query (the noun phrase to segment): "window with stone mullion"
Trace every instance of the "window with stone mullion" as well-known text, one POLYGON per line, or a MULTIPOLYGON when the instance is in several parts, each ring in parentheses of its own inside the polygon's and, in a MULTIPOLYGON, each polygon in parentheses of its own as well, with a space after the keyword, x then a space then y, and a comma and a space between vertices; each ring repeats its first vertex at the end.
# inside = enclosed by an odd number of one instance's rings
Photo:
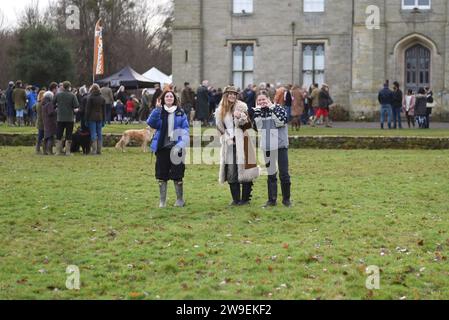
POLYGON ((422 9, 430 9, 431 7, 431 0, 402 0, 402 9, 408 10, 409 8, 410 10, 415 8, 422 9))
POLYGON ((324 44, 304 44, 303 49, 303 85, 308 87, 313 84, 316 83, 320 84, 324 83, 325 77, 325 59, 324 44))
POLYGON ((246 88, 249 84, 253 84, 254 60, 254 52, 253 45, 245 44, 237 44, 233 46, 233 85, 241 89, 246 88))

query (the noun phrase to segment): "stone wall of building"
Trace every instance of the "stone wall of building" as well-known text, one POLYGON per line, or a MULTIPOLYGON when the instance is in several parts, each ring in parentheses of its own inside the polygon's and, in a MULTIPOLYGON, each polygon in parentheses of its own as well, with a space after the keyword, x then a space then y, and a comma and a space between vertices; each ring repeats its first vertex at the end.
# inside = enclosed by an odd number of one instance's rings
POLYGON ((348 110, 354 119, 377 117, 379 110, 377 94, 385 80, 404 82, 404 54, 406 49, 418 42, 432 51, 431 81, 437 103, 435 115, 439 120, 449 116, 449 57, 446 53, 449 46, 448 0, 432 0, 432 10, 422 10, 418 13, 402 10, 401 0, 390 1, 378 0, 338 1, 326 1, 324 13, 303 13, 303 0, 274 2, 266 0, 254 0, 254 13, 247 15, 236 15, 232 13, 232 1, 175 0, 175 26, 173 50, 173 64, 174 82, 180 86, 185 81, 190 81, 194 88, 207 78, 214 87, 224 87, 232 82, 232 45, 236 43, 250 43, 254 45, 254 84, 264 82, 290 84, 302 84, 302 46, 307 43, 325 43, 325 57, 326 61, 325 80, 330 86, 335 101, 348 110), (369 30, 366 26, 368 5, 376 5, 380 10, 380 30, 369 30), (189 58, 186 62, 186 50, 189 58))

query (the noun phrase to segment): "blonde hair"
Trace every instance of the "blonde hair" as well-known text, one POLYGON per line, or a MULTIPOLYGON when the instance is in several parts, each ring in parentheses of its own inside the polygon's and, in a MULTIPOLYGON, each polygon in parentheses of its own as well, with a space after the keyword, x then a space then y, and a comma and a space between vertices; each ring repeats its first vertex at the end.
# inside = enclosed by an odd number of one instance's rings
POLYGON ((231 113, 233 106, 234 108, 235 103, 231 104, 228 99, 228 93, 224 93, 222 99, 221 104, 220 102, 221 108, 221 118, 224 119, 227 113, 231 113))
POLYGON ((37 101, 40 102, 44 99, 45 91, 41 90, 38 95, 37 101))

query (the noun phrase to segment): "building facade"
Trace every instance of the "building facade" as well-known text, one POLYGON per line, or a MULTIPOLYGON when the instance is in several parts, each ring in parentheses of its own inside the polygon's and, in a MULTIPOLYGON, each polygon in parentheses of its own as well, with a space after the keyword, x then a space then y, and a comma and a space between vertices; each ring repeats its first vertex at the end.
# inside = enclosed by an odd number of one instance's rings
POLYGON ((435 117, 449 119, 449 55, 445 54, 449 46, 449 1, 445 0, 285 0, 278 1, 257 0, 175 0, 175 23, 173 39, 173 64, 174 82, 179 85, 187 81, 196 87, 206 78, 215 88, 233 84, 241 88, 262 82, 303 85, 308 86, 313 82, 329 84, 335 101, 349 111, 354 119, 361 116, 374 117, 379 112, 377 93, 386 79, 401 82, 403 90, 429 86, 433 89, 437 105, 434 111, 435 117))

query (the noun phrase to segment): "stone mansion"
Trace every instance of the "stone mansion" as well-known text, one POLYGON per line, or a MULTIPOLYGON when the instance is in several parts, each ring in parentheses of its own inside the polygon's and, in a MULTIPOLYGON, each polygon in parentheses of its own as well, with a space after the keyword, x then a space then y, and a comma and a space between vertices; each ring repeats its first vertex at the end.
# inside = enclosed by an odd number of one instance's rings
POLYGON ((400 82, 403 90, 429 86, 433 89, 437 104, 434 115, 449 119, 449 54, 445 54, 449 46, 449 0, 282 0, 278 1, 260 0, 175 0, 175 20, 173 40, 173 66, 174 82, 180 87, 186 80, 196 87, 206 78, 215 87, 222 87, 231 84, 241 88, 262 82, 307 85, 325 82, 329 84, 335 101, 348 110, 353 117, 364 115, 369 117, 379 112, 377 94, 386 79, 400 82))

